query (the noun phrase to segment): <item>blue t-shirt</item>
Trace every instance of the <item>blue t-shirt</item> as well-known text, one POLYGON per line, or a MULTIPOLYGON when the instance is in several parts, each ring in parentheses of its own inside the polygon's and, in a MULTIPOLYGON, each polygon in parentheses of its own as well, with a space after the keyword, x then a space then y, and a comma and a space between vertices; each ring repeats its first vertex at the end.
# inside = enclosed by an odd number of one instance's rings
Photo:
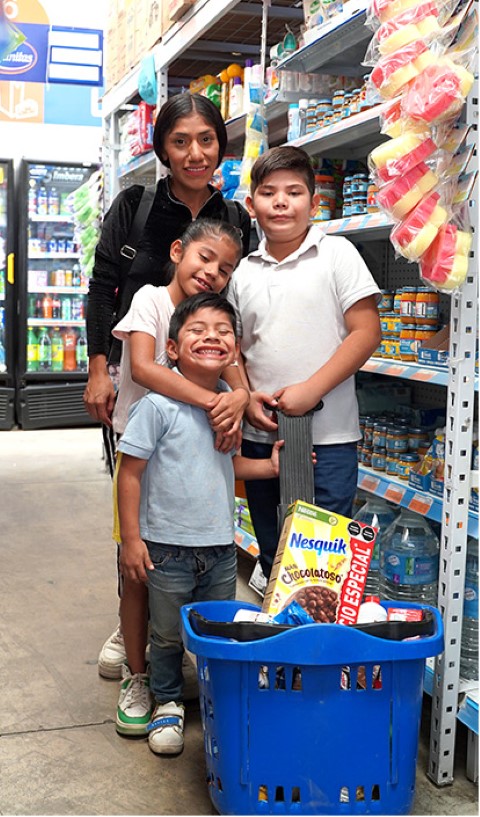
POLYGON ((235 452, 224 454, 214 449, 214 436, 205 410, 150 392, 131 407, 125 431, 118 445, 120 452, 149 461, 142 476, 140 510, 140 535, 144 540, 186 546, 230 545, 234 538, 234 474, 232 456, 235 452))

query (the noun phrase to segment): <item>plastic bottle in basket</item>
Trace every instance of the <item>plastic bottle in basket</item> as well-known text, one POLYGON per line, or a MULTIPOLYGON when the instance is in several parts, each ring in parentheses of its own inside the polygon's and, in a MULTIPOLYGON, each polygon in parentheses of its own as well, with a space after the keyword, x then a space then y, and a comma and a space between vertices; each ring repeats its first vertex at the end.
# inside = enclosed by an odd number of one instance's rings
POLYGON ((478 634, 478 570, 479 564, 478 541, 472 538, 467 541, 467 551, 465 585, 460 663, 460 675, 467 680, 478 680, 478 655, 479 651, 478 634))
POLYGON ((376 541, 368 573, 364 592, 365 596, 372 595, 378 595, 379 591, 379 555, 380 543, 385 532, 389 525, 393 522, 397 515, 393 509, 388 505, 386 501, 378 497, 372 496, 359 510, 355 515, 354 519, 376 527, 379 531, 376 541))
POLYGON ((399 515, 387 529, 382 537, 380 548, 380 597, 385 600, 395 600, 437 605, 439 558, 439 541, 428 521, 421 516, 403 508, 399 515))

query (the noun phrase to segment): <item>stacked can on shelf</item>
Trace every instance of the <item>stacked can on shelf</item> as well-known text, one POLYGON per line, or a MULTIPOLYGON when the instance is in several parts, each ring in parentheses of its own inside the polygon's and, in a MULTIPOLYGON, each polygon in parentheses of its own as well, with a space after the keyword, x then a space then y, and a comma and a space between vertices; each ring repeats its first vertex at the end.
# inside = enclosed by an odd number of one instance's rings
POLYGON ((387 290, 382 291, 382 299, 379 305, 380 318, 382 334, 382 341, 374 356, 414 362, 418 360, 418 350, 421 343, 435 335, 439 328, 439 297, 438 293, 426 287, 405 287, 394 292, 387 290))

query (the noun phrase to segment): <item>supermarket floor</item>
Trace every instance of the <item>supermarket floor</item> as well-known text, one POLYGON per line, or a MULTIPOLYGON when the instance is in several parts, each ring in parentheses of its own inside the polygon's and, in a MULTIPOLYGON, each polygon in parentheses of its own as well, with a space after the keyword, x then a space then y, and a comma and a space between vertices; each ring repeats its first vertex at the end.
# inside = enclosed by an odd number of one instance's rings
MULTIPOLYGON (((100 431, 96 428, 39 431, 0 432, 1 540, 0 601, 0 675, 2 700, 0 710, 0 814, 31 815, 143 814, 186 815, 214 814, 205 785, 202 736, 198 702, 187 704, 186 748, 181 757, 163 758, 151 754, 144 739, 119 738, 113 723, 119 685, 99 678, 96 664, 99 647, 117 624, 114 555, 110 538, 110 483, 101 458, 100 431)), ((428 724, 429 702, 426 698, 419 756, 414 815, 473 815, 478 813, 477 787, 465 778, 466 731, 459 731, 454 785, 438 789, 426 777, 429 733, 428 724)), ((241 559, 238 596, 251 597, 246 584, 252 566, 241 559)))

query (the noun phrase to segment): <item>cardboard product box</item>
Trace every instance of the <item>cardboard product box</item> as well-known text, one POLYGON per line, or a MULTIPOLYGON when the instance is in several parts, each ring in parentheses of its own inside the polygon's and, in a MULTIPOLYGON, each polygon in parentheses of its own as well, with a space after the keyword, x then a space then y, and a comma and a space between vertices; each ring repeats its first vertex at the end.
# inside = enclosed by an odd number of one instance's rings
POLYGON ((168 15, 170 21, 174 22, 181 18, 185 13, 189 9, 194 5, 195 0, 164 0, 168 6, 168 15))
POLYGON ((421 474, 415 469, 415 465, 410 469, 408 483, 409 481, 409 486, 417 490, 420 490, 424 492, 429 492, 430 490, 432 476, 432 472, 430 471, 426 474, 421 474))
POLYGON ((419 365, 434 366, 439 366, 447 368, 449 364, 449 326, 445 326, 431 338, 422 342, 418 348, 418 356, 417 361, 419 365))
POLYGON ((169 15, 168 0, 162 0, 161 13, 161 28, 162 36, 164 36, 167 32, 173 25, 174 21, 170 20, 169 15))
POLYGON ((276 615, 295 599, 319 622, 352 624, 356 622, 365 587, 365 583, 378 531, 373 527, 298 500, 288 508, 262 609, 272 615, 276 615))
POLYGON ((137 62, 141 60, 160 39, 162 34, 162 0, 136 0, 135 29, 135 50, 137 62))

